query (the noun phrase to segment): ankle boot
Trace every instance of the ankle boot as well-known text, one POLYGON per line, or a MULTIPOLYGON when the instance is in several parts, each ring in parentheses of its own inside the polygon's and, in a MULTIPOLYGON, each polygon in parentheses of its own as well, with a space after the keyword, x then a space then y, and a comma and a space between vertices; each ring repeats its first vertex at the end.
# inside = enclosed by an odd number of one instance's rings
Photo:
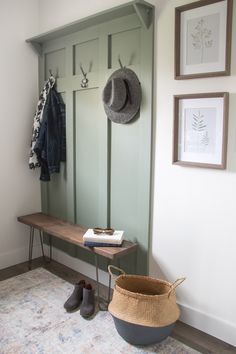
POLYGON ((93 290, 91 285, 89 284, 87 284, 83 289, 83 300, 81 305, 80 312, 81 316, 86 318, 92 316, 95 310, 95 301, 94 290, 93 290))
POLYGON ((69 312, 74 310, 78 308, 80 305, 82 301, 83 295, 83 290, 85 286, 85 280, 82 280, 80 281, 74 285, 74 289, 72 293, 65 303, 64 306, 65 309, 69 312))

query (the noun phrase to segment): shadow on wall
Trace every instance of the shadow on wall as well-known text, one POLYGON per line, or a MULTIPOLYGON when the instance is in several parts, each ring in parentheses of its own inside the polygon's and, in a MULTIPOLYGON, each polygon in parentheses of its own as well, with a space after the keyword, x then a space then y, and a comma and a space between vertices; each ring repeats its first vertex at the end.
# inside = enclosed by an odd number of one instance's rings
POLYGON ((233 11, 233 15, 232 32, 232 37, 231 54, 231 76, 236 76, 236 45, 234 44, 235 42, 236 24, 236 11, 233 11))
MULTIPOLYGON (((156 261, 152 254, 151 257, 152 270, 155 269, 155 276, 152 271, 151 273, 153 274, 149 275, 157 279, 165 280, 171 283, 173 283, 178 279, 172 279, 171 275, 170 277, 168 273, 168 272, 164 270, 164 266, 162 267, 161 261, 156 262, 156 261)), ((187 291, 185 291, 183 287, 187 278, 186 279, 182 285, 177 288, 176 292, 177 298, 177 304, 179 299, 181 298, 181 303, 190 303, 191 296, 189 296, 187 295, 187 291)), ((185 277, 185 274, 179 274, 178 277, 179 278, 185 277)))
MULTIPOLYGON (((151 270, 155 269, 155 274, 155 278, 161 279, 169 281, 168 276, 161 267, 160 262, 157 263, 155 259, 152 254, 150 255, 151 261, 151 265, 152 269, 151 270)), ((154 277, 154 275, 151 274, 152 277, 154 277)), ((153 273, 152 271, 151 273, 153 273)))
MULTIPOLYGON (((158 21, 159 16, 162 11, 164 7, 168 5, 168 2, 171 0, 158 0, 158 1, 157 5, 155 2, 156 10, 156 17, 158 21)), ((154 3, 153 0, 152 3, 154 3)))
POLYGON ((232 93, 230 94, 229 103, 229 112, 228 133, 228 137, 227 158, 227 170, 230 172, 236 172, 236 122, 235 118, 236 106, 236 93, 232 93))
MULTIPOLYGON (((236 172, 236 123, 235 119, 236 105, 236 93, 231 93, 230 91, 229 106, 229 114, 228 135, 228 139, 227 160, 227 170, 230 172, 236 172)), ((234 45, 234 35, 236 32, 236 11, 234 11, 233 14, 233 21, 232 32, 233 36, 232 41, 231 65, 231 76, 236 76, 236 45, 234 45)))

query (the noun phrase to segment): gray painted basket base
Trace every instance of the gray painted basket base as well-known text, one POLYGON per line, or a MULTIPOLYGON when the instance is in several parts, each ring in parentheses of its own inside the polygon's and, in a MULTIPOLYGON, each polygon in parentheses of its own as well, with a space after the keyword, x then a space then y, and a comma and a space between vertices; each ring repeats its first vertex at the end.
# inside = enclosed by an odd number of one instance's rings
POLYGON ((140 345, 142 346, 154 344, 162 341, 170 335, 175 325, 175 322, 167 326, 158 328, 150 327, 134 324, 124 321, 112 316, 116 327, 117 331, 122 338, 129 343, 135 345, 140 345))

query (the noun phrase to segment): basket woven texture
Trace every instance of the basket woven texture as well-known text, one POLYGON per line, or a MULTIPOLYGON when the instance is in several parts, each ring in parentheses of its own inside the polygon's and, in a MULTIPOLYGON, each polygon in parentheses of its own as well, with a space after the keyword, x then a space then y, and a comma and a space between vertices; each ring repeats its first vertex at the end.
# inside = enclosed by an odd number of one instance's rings
MULTIPOLYGON (((178 279, 172 284, 166 281, 153 278, 147 276, 131 275, 125 275, 123 271, 119 269, 124 274, 116 278, 112 301, 110 303, 108 309, 111 314, 117 318, 130 323, 152 327, 163 327, 176 322, 180 315, 180 311, 176 302, 176 297, 175 288, 186 279, 184 278, 178 279)), ((110 269, 114 268, 118 269, 112 265, 109 269, 109 273, 114 277, 114 275, 110 269)))

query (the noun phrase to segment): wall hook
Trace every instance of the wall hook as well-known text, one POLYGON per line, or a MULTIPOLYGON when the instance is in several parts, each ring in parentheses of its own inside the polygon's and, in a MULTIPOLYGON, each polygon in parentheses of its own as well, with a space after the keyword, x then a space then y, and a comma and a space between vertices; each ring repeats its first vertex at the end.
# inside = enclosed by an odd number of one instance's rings
POLYGON ((82 88, 86 88, 88 86, 88 82, 89 80, 87 78, 87 72, 86 74, 83 68, 81 63, 80 65, 80 69, 82 73, 83 77, 83 79, 81 81, 81 86, 82 88))
POLYGON ((59 70, 57 66, 55 76, 53 73, 51 69, 49 69, 49 72, 50 76, 54 77, 55 79, 59 78, 59 70))
POLYGON ((59 74, 57 74, 55 78, 54 76, 51 69, 49 69, 49 75, 50 73, 49 79, 51 88, 55 85, 57 76, 59 74))
POLYGON ((124 67, 121 61, 120 56, 119 54, 118 59, 118 61, 121 69, 125 68, 125 65, 124 67))

